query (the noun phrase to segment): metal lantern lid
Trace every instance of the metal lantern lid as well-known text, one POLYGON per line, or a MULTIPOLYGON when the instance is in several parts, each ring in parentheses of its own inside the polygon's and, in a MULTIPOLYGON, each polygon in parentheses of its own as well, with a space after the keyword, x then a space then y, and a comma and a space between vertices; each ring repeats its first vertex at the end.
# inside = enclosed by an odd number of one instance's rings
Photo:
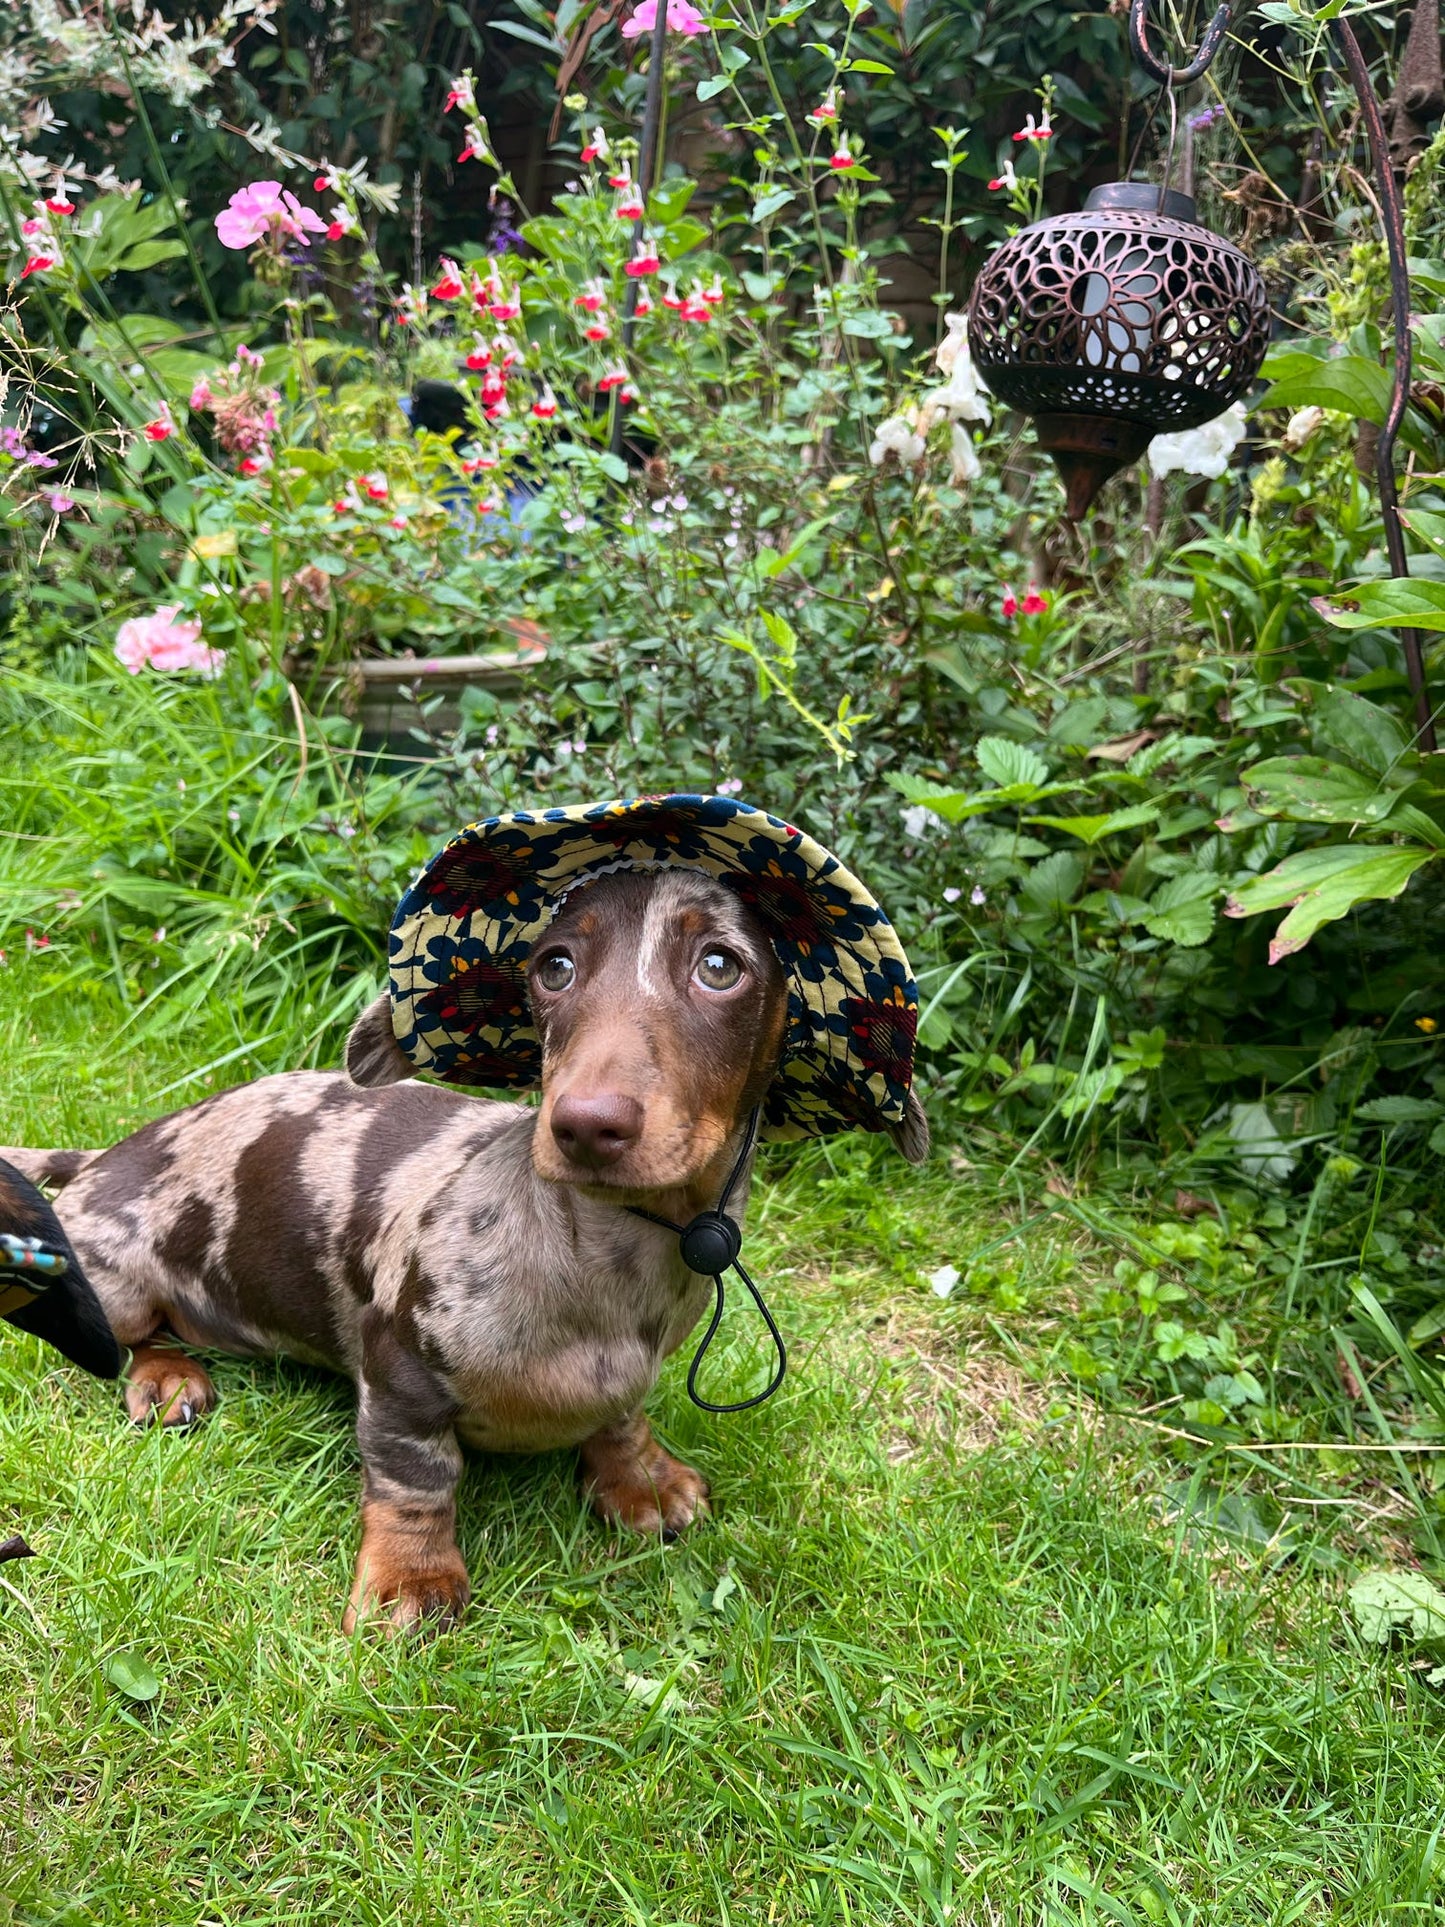
POLYGON ((1193 197, 1142 183, 1112 183, 1092 190, 1083 211, 1045 218, 1021 230, 987 260, 974 287, 968 308, 968 338, 975 364, 990 390, 1003 402, 1035 417, 1039 445, 1053 455, 1065 485, 1069 519, 1080 520, 1109 476, 1141 456, 1155 434, 1200 426, 1243 397, 1262 364, 1269 337, 1268 299, 1262 277, 1245 253, 1198 223, 1193 197))

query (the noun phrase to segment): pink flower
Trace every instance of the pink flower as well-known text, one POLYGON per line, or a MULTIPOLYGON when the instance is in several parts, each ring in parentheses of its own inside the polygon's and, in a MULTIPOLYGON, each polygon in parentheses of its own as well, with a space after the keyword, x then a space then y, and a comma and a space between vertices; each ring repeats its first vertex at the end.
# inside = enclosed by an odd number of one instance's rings
POLYGON ((836 121, 839 113, 836 89, 829 89, 816 108, 807 114, 806 119, 812 124, 819 127, 836 121))
MULTIPOLYGON (((708 32, 706 21, 689 0, 668 0, 666 16, 667 30, 694 37, 708 32)), ((621 28, 623 38, 633 39, 652 32, 656 24, 656 0, 642 0, 631 17, 621 28)))
POLYGON ((57 516, 63 515, 74 509, 75 504, 74 500, 61 490, 52 490, 47 495, 46 499, 48 507, 51 513, 57 516))
POLYGON ((658 272, 660 268, 660 259, 655 243, 648 238, 644 238, 637 252, 625 266, 624 271, 627 276, 635 279, 649 276, 658 272))
POLYGON ((283 190, 277 181, 260 181, 238 190, 231 196, 228 206, 214 217, 218 237, 224 246, 238 250, 248 249, 275 231, 292 238, 303 238, 308 233, 324 233, 327 225, 314 211, 303 207, 292 193, 283 190))
POLYGON ((598 312, 605 307, 607 297, 604 285, 600 278, 594 278, 587 282, 580 293, 574 297, 574 303, 590 314, 598 312))
POLYGON ((587 340, 594 342, 606 341, 610 335, 610 328, 606 317, 599 315, 590 320, 584 331, 584 335, 587 340))
POLYGON ((123 623, 117 633, 115 653, 122 666, 134 675, 147 665, 161 672, 194 671, 206 677, 218 675, 224 662, 224 652, 208 648, 200 641, 201 623, 195 619, 179 620, 179 605, 164 605, 149 617, 133 618, 123 623))
POLYGON ((44 205, 49 212, 63 216, 68 216, 74 214, 77 206, 62 194, 45 200, 44 205))
POLYGON ((163 402, 158 416, 144 424, 142 431, 148 441, 155 443, 162 442, 176 432, 175 427, 168 404, 163 402))
POLYGON ((359 478, 359 485, 370 500, 383 502, 388 496, 388 482, 384 474, 379 473, 372 475, 364 475, 359 478))
POLYGON ((856 157, 850 152, 845 135, 840 135, 837 147, 830 160, 831 169, 838 172, 849 171, 857 165, 856 157))
POLYGON ((488 303, 488 313, 497 320, 508 321, 518 319, 522 312, 520 297, 514 292, 504 292, 501 298, 488 303))
POLYGON ((1031 583, 1028 593, 1023 600, 1022 611, 1024 615, 1029 616, 1045 613, 1049 605, 1047 596, 1039 592, 1036 584, 1031 583))
POLYGON ((1018 614, 1020 605, 1019 600, 1013 590, 1009 589, 1005 592, 1002 603, 1002 614, 1005 619, 1012 619, 1018 614))
POLYGON ((446 257, 441 257, 440 278, 430 290, 432 297, 443 300, 454 300, 463 293, 463 283, 460 272, 455 262, 446 257))
POLYGON ((37 217, 31 217, 21 223, 21 234, 28 239, 47 231, 48 224, 44 219, 37 217))
POLYGON ((202 376, 194 383, 188 402, 189 409, 194 412, 201 412, 210 408, 214 400, 214 395, 207 377, 202 376))
POLYGON ((58 259, 57 255, 38 252, 28 258, 20 276, 22 281, 33 274, 46 272, 55 267, 58 259))

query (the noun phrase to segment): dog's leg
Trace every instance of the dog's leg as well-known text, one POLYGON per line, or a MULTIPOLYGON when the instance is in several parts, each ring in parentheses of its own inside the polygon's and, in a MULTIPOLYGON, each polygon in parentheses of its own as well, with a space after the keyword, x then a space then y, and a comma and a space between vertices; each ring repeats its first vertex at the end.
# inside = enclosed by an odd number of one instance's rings
POLYGON ((159 1333, 133 1347, 125 1384, 125 1397, 130 1418, 139 1426, 157 1422, 167 1427, 185 1427, 215 1406, 217 1396, 207 1371, 193 1358, 165 1340, 165 1334, 159 1333))
POLYGON ((398 1629, 431 1620, 448 1627, 459 1619, 470 1597, 469 1577, 455 1539, 455 1488, 463 1463, 453 1424, 457 1408, 444 1382, 418 1357, 403 1346, 386 1314, 372 1309, 364 1324, 358 1438, 363 1461, 362 1540, 343 1629, 350 1634, 368 1613, 377 1612, 398 1629))
POLYGON ((659 1533, 667 1540, 674 1539, 708 1509, 709 1484, 697 1472, 673 1458, 655 1442, 646 1415, 640 1412, 594 1434, 581 1446, 581 1471, 584 1490, 598 1516, 640 1532, 659 1533))

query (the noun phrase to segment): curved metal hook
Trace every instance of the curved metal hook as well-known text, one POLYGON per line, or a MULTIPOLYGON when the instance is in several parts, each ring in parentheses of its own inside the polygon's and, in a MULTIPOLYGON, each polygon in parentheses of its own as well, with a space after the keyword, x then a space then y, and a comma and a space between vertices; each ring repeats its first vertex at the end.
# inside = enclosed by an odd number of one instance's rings
POLYGON ((1203 37, 1198 54, 1188 66, 1173 69, 1154 54, 1148 42, 1148 0, 1131 0, 1129 23, 1130 44, 1135 58, 1147 74, 1161 87, 1180 87, 1197 80, 1206 72, 1216 56, 1230 27, 1232 15, 1232 0, 1222 0, 1203 37))

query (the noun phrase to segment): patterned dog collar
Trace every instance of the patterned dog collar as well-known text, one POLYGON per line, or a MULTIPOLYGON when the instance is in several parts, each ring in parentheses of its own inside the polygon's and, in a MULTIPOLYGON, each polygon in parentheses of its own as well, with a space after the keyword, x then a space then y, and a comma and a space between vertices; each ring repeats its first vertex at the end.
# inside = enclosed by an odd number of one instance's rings
POLYGON ((839 861, 804 832, 742 801, 714 796, 670 794, 489 818, 464 830, 430 861, 400 903, 389 939, 394 1035, 417 1069, 454 1084, 525 1090, 541 1080, 541 1048, 529 1011, 524 972, 527 958, 572 889, 593 877, 624 868, 687 867, 707 872, 754 910, 790 980, 783 1059, 764 1106, 764 1135, 778 1140, 820 1136, 855 1127, 877 1132, 903 1121, 912 1075, 918 999, 907 959, 885 912, 839 861))

